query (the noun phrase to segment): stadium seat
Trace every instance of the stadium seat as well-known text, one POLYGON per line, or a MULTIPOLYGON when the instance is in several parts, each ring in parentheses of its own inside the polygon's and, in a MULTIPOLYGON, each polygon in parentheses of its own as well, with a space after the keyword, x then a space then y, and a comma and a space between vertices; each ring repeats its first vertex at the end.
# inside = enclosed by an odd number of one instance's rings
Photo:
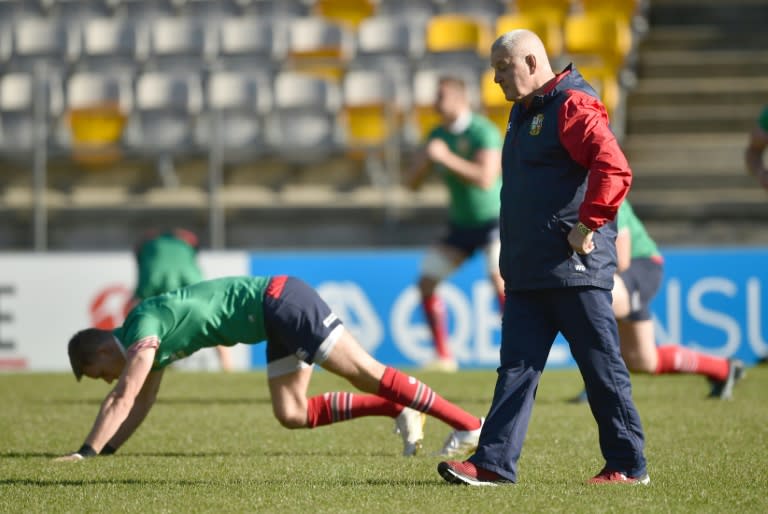
POLYGON ((52 133, 51 127, 55 124, 62 111, 63 95, 60 79, 55 75, 50 75, 41 81, 34 78, 33 74, 24 72, 17 72, 0 75, 0 153, 12 156, 27 156, 34 150, 36 143, 36 135, 35 130, 38 118, 46 122, 47 128, 46 133, 52 133), (45 106, 39 116, 35 107, 36 98, 40 98, 45 106))
POLYGON ((488 28, 483 22, 472 17, 459 14, 444 14, 432 17, 427 23, 425 36, 427 52, 434 53, 457 52, 473 52, 479 55, 488 55, 490 40, 490 34, 488 28))
POLYGON ((145 60, 147 52, 147 32, 130 20, 115 18, 93 18, 85 22, 82 28, 81 52, 77 62, 77 68, 81 70, 118 71, 130 74, 145 60))
POLYGON ((583 61, 590 59, 615 70, 616 75, 620 71, 631 49, 632 41, 631 29, 627 24, 610 15, 604 15, 600 12, 590 13, 584 13, 570 15, 565 22, 565 51, 574 58, 583 61))
POLYGON ((372 183, 382 185, 392 182, 392 169, 398 165, 393 162, 399 161, 398 152, 401 134, 402 112, 398 107, 395 83, 385 72, 361 70, 347 72, 342 85, 343 107, 341 117, 342 121, 344 144, 349 157, 363 161, 366 174, 372 183))
POLYGON ((270 78, 264 74, 229 71, 218 71, 211 74, 206 85, 205 97, 206 109, 197 126, 196 138, 199 147, 210 149, 216 144, 221 144, 220 148, 226 152, 222 155, 226 161, 238 160, 259 154, 265 150, 264 125, 264 117, 271 107, 272 101, 270 78))
POLYGON ((53 16, 60 19, 65 20, 68 25, 80 24, 91 18, 98 17, 105 17, 110 15, 110 9, 106 1, 94 0, 54 0, 48 2, 51 8, 49 16, 53 16))
POLYGON ((378 0, 376 12, 376 16, 387 16, 400 17, 404 19, 419 23, 423 23, 427 20, 438 13, 437 3, 431 0, 378 0))
POLYGON ((66 25, 57 20, 49 18, 21 18, 12 26, 11 41, 7 67, 13 71, 32 71, 37 65, 44 65, 47 69, 60 74, 65 74, 78 53, 78 39, 76 30, 69 31, 66 25))
POLYGON ((639 13, 640 4, 640 0, 576 0, 584 12, 591 13, 597 12, 616 17, 626 23, 631 23, 632 17, 639 13))
POLYGON ((337 114, 340 104, 340 95, 339 86, 333 81, 316 76, 292 71, 281 71, 275 76, 273 88, 274 106, 268 124, 268 140, 272 148, 288 162, 310 163, 320 158, 329 156, 337 150, 337 114))
POLYGON ((351 32, 341 25, 320 18, 306 17, 292 20, 288 27, 288 37, 286 51, 286 62, 283 69, 301 71, 315 74, 336 80, 340 80, 344 70, 353 53, 354 38, 351 32))
POLYGON ((562 55, 564 49, 563 34, 563 26, 555 20, 546 15, 546 11, 537 11, 533 10, 525 13, 511 13, 502 15, 497 18, 495 27, 496 37, 515 29, 527 29, 536 33, 542 40, 549 56, 553 60, 562 55))
POLYGON ((377 6, 373 0, 315 0, 313 7, 314 15, 345 25, 351 29, 356 29, 363 20, 373 15, 377 6))
POLYGON ((276 28, 269 19, 252 16, 247 17, 225 18, 218 24, 216 42, 216 63, 227 69, 233 69, 273 71, 275 64, 274 58, 276 50, 274 45, 276 28))
POLYGON ((498 0, 474 0, 470 1, 462 0, 442 0, 439 4, 439 12, 442 14, 460 14, 482 20, 488 25, 492 25, 496 18, 504 12, 504 6, 502 2, 498 0))
POLYGON ((183 15, 208 19, 216 19, 224 17, 233 17, 241 15, 241 8, 240 3, 235 0, 181 0, 177 7, 183 15))
POLYGON ((391 136, 396 133, 399 115, 396 103, 395 84, 382 72, 361 70, 348 72, 345 76, 342 84, 343 112, 346 144, 355 148, 378 148, 383 146, 391 136))
POLYGON ((114 17, 123 18, 129 18, 134 20, 143 21, 149 20, 158 17, 168 17, 176 15, 176 10, 172 0, 106 0, 112 11, 114 17))
POLYGON ((142 21, 149 20, 159 17, 170 17, 176 14, 175 6, 171 0, 107 0, 116 16, 125 18, 129 18, 142 21))
POLYGON ((65 85, 67 139, 65 143, 71 151, 74 159, 80 162, 91 164, 101 164, 114 161, 121 157, 120 146, 127 115, 132 106, 132 93, 130 80, 126 76, 118 74, 111 75, 93 72, 80 72, 70 76, 65 85))
POLYGON ((510 12, 520 13, 525 15, 534 14, 539 17, 543 16, 548 18, 549 20, 562 26, 566 18, 573 10, 573 0, 515 0, 510 2, 511 6, 510 12))
POLYGON ((194 149, 193 143, 194 125, 202 106, 202 86, 200 76, 195 73, 169 72, 154 71, 144 73, 138 77, 135 85, 134 104, 126 130, 126 141, 130 148, 140 156, 158 159, 158 171, 165 186, 177 186, 178 180, 173 169, 171 158, 175 155, 187 153, 194 149))
POLYGON ((608 112, 610 118, 613 119, 620 105, 621 99, 621 88, 617 74, 612 68, 593 64, 587 64, 582 66, 577 63, 577 68, 587 82, 589 82, 600 96, 608 112))
POLYGON ((151 69, 164 70, 174 69, 181 70, 199 70, 205 67, 212 51, 204 21, 196 18, 179 16, 170 18, 159 18, 151 21, 150 28, 148 65, 151 69))
POLYGON ((513 103, 506 99, 499 85, 494 82, 494 70, 487 70, 482 76, 480 85, 481 89, 481 103, 483 112, 499 129, 502 135, 506 133, 509 116, 513 103))

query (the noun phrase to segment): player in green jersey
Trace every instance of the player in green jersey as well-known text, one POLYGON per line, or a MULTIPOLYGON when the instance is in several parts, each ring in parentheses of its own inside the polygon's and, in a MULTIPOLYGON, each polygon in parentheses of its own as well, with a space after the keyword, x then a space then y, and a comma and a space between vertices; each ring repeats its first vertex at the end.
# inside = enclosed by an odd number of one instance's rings
POLYGON ((450 197, 448 230, 444 237, 428 251, 423 261, 418 283, 424 311, 433 339, 437 359, 426 367, 437 370, 452 371, 459 367, 449 347, 445 309, 435 292, 438 284, 453 272, 466 260, 478 251, 486 252, 488 274, 502 305, 504 297, 504 286, 499 270, 499 225, 502 139, 495 125, 484 117, 472 112, 465 83, 459 78, 446 76, 439 80, 436 107, 442 123, 431 131, 423 148, 415 154, 406 185, 415 191, 433 170, 439 173, 449 192, 450 197))
MULTIPOLYGON (((187 230, 177 228, 172 230, 162 232, 154 231, 147 232, 135 246, 135 254, 138 278, 134 294, 133 306, 138 304, 141 300, 202 281, 203 275, 197 260, 199 241, 195 234, 187 230)), ((221 367, 225 371, 231 371, 233 367, 228 347, 220 345, 215 347, 221 367)))
POLYGON ((104 400, 92 429, 80 449, 56 460, 73 461, 99 454, 112 454, 134 433, 153 405, 166 366, 203 348, 218 345, 251 344, 266 341, 267 373, 274 414, 280 423, 287 428, 312 428, 359 417, 376 415, 393 417, 404 442, 403 455, 413 455, 422 447, 425 413, 438 418, 453 428, 441 450, 442 455, 453 455, 469 451, 476 447, 483 421, 444 399, 424 383, 376 360, 364 350, 315 290, 297 278, 285 276, 266 277, 231 277, 206 281, 144 300, 130 312, 122 326, 112 331, 89 328, 76 333, 67 345, 72 370, 79 381, 82 376, 118 383, 104 400), (332 392, 306 398, 314 363, 342 377, 367 394, 332 392))
MULTIPOLYGON (((617 318, 622 356, 629 370, 633 372, 654 374, 675 373, 694 373, 706 376, 711 383, 710 398, 731 399, 734 384, 744 375, 744 364, 738 360, 713 356, 678 345, 668 344, 657 346, 650 307, 650 303, 660 287, 663 275, 663 259, 654 240, 650 236, 628 201, 624 200, 616 216, 618 233, 616 243, 618 264, 612 292, 614 313, 617 318)), ((575 401, 587 401, 583 392, 575 401)))

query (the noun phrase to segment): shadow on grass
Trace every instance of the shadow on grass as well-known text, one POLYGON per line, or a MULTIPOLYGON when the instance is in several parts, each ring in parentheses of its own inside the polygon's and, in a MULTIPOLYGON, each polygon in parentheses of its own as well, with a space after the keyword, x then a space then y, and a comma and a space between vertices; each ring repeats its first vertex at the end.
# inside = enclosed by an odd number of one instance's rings
MULTIPOLYGON (((245 405, 271 405, 271 400, 268 398, 214 398, 170 397, 166 398, 158 398, 156 404, 181 405, 245 405)), ((91 398, 75 399, 73 398, 43 399, 36 402, 42 404, 71 405, 100 405, 103 401, 103 397, 91 398)))
MULTIPOLYGON (((254 452, 212 450, 200 452, 175 452, 171 451, 165 452, 134 452, 120 453, 112 458, 145 458, 149 457, 172 458, 200 458, 223 457, 317 457, 349 459, 350 453, 346 451, 333 452, 329 451, 252 451, 254 452)), ((0 459, 29 458, 55 458, 61 456, 61 453, 41 452, 11 452, 0 453, 0 459)), ((394 455, 390 452, 366 452, 352 455, 360 457, 394 458, 401 459, 402 457, 394 455)), ((100 459, 109 457, 99 457, 100 459)))
MULTIPOLYGON (((160 479, 126 478, 105 479, 101 478, 87 479, 44 479, 13 478, 9 479, 0 479, 0 486, 6 485, 14 486, 53 487, 71 486, 78 487, 93 485, 122 485, 155 486, 159 485, 182 486, 216 486, 227 483, 250 484, 255 486, 262 485, 270 485, 283 486, 287 484, 286 480, 278 478, 245 480, 237 479, 231 481, 223 480, 200 480, 180 479, 176 480, 160 479)), ((401 486, 409 486, 432 487, 441 482, 437 479, 433 480, 363 479, 357 480, 341 479, 337 480, 315 480, 305 481, 301 483, 338 486, 357 486, 364 485, 384 487, 401 486)))

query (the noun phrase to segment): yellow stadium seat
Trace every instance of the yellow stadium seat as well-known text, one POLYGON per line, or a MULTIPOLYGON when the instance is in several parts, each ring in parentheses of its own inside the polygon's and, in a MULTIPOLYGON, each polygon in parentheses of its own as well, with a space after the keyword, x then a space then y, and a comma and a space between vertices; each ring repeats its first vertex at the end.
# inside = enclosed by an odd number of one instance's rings
POLYGON ((427 52, 434 53, 473 51, 481 55, 488 55, 491 41, 491 34, 488 26, 482 21, 469 16, 457 14, 436 15, 429 19, 426 29, 426 46, 427 52))
POLYGON ((498 128, 503 136, 506 132, 509 114, 513 104, 505 98, 504 94, 499 85, 494 82, 494 74, 493 70, 488 70, 483 75, 481 79, 481 99, 482 109, 484 113, 498 128))
POLYGON ((541 39, 545 47, 550 58, 557 58, 562 54, 564 49, 563 34, 563 24, 547 15, 546 11, 532 11, 528 13, 517 13, 505 14, 498 17, 496 21, 496 37, 500 36, 505 33, 517 29, 527 29, 536 33, 541 39))
POLYGON ((510 3, 510 12, 514 12, 527 15, 532 14, 539 16, 546 16, 552 21, 562 26, 566 18, 572 10, 572 0, 515 0, 510 3))
POLYGON ((575 58, 583 60, 590 58, 595 59, 612 68, 618 72, 622 67, 626 58, 630 51, 632 42, 631 29, 627 24, 612 16, 599 12, 573 14, 567 18, 565 24, 565 51, 575 58))
POLYGON ((368 0, 316 0, 314 7, 315 14, 324 18, 344 24, 354 29, 356 29, 363 20, 371 16, 375 13, 376 6, 375 2, 368 0))
POLYGON ((599 12, 616 17, 627 23, 629 23, 634 15, 638 12, 640 0, 579 0, 579 1, 584 12, 599 12))
POLYGON ((601 66, 587 65, 581 66, 577 64, 577 68, 585 79, 596 91, 600 96, 603 103, 608 111, 609 117, 613 118, 616 111, 619 106, 621 98, 621 89, 616 72, 611 68, 601 66))

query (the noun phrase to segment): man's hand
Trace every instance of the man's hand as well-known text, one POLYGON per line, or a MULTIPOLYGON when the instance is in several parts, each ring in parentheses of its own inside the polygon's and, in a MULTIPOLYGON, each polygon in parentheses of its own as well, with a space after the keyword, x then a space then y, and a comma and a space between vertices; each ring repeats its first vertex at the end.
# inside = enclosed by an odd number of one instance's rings
POLYGON ((425 150, 429 159, 435 163, 442 164, 446 158, 451 154, 451 151, 446 143, 442 139, 433 138, 427 144, 425 150))
POLYGON ((586 255, 592 252, 595 247, 593 240, 593 232, 591 231, 586 234, 581 231, 578 225, 574 225, 568 235, 567 240, 574 252, 581 255, 586 255))
POLYGON ((59 457, 53 459, 54 462, 74 462, 84 460, 84 457, 78 453, 74 452, 76 453, 74 453, 59 457))

